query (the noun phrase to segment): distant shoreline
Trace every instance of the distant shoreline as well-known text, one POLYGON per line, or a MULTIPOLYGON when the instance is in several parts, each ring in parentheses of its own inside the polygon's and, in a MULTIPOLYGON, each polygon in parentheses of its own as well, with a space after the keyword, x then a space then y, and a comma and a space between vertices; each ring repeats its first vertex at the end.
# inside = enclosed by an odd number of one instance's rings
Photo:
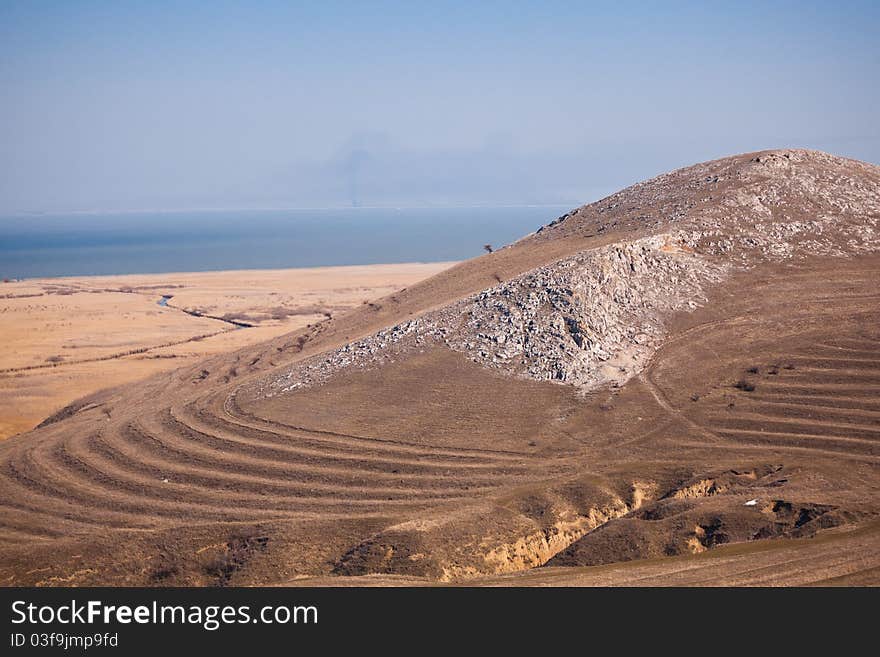
POLYGON ((458 264, 458 260, 445 260, 441 261, 418 261, 377 263, 342 265, 328 265, 309 267, 221 269, 157 272, 140 272, 117 274, 94 274, 26 277, 6 280, 7 285, 18 283, 38 284, 42 282, 60 283, 87 280, 93 284, 102 280, 122 281, 126 279, 134 280, 185 277, 215 277, 219 278, 255 276, 260 277, 295 273, 300 274, 339 274, 399 269, 430 267, 446 268, 458 264))
POLYGON ((21 279, 183 272, 292 269, 338 266, 357 266, 405 262, 440 262, 459 261, 480 255, 487 243, 496 248, 511 243, 556 219, 561 213, 559 207, 510 207, 389 209, 365 208, 313 211, 237 211, 85 215, 46 215, 3 219, 0 246, 0 278, 21 279))

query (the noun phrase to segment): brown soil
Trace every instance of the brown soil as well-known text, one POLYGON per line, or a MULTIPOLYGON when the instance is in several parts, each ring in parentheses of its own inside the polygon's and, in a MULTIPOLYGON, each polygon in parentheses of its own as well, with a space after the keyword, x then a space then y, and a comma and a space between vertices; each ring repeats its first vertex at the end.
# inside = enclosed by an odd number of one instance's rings
MULTIPOLYGON (((678 205, 652 201, 655 187, 637 188, 643 204, 613 208, 602 201, 506 249, 469 261, 405 290, 312 327, 82 400, 58 421, 0 444, 0 581, 6 584, 103 584, 224 585, 309 583, 385 585, 420 583, 694 585, 877 584, 880 579, 880 496, 880 308, 877 304, 880 254, 766 260, 733 273, 698 308, 666 317, 667 334, 645 368, 628 382, 581 392, 567 385, 512 378, 436 344, 374 368, 344 370, 321 385, 267 397, 267 383, 302 361, 492 285, 495 272, 506 278, 578 251, 648 233, 673 211, 702 212, 737 193, 734 175, 708 199, 688 192, 688 172, 660 181, 678 193, 678 205)), ((880 188, 877 168, 843 162, 857 182, 880 188)), ((717 171, 738 171, 774 154, 754 154, 717 162, 717 171)))

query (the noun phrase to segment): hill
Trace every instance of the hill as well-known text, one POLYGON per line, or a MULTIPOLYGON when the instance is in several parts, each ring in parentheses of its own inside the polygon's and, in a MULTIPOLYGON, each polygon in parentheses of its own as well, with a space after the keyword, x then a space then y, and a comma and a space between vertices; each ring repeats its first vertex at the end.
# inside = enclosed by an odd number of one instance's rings
POLYGON ((459 265, 372 304, 271 341, 81 400, 35 430, 0 444, 0 577, 8 584, 253 584, 310 581, 349 583, 441 582, 494 583, 636 583, 648 567, 652 583, 681 583, 681 568, 699 567, 714 550, 739 550, 726 569, 702 571, 705 583, 763 583, 762 568, 783 572, 772 583, 878 582, 880 535, 877 530, 880 441, 880 228, 880 167, 812 151, 780 150, 733 156, 665 174, 568 213, 506 248, 459 265), (583 569, 615 566, 609 580, 591 579, 583 569), (836 552, 832 538, 849 547, 836 552))

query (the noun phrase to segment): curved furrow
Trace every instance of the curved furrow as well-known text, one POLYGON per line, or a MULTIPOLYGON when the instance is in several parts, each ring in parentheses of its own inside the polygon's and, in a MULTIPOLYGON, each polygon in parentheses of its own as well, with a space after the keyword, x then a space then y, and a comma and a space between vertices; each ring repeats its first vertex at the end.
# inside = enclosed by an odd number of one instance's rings
MULTIPOLYGON (((797 585, 802 586, 812 582, 809 575, 818 560, 814 554, 799 558, 788 558, 783 564, 779 562, 764 566, 740 568, 725 577, 725 586, 767 586, 777 582, 781 579, 798 582, 797 585)), ((833 573, 839 569, 845 573, 856 557, 847 550, 826 553, 821 556, 821 570, 824 574, 833 573)), ((694 573, 709 573, 704 579, 689 579, 687 586, 717 585, 717 570, 720 564, 707 565, 701 568, 694 569, 694 573)))
POLYGON ((780 418, 789 418, 802 421, 817 422, 862 428, 880 424, 880 410, 839 408, 833 405, 825 406, 817 403, 805 408, 802 404, 768 401, 762 397, 754 400, 742 411, 741 415, 748 414, 753 415, 757 418, 766 418, 772 420, 780 418))
MULTIPOLYGON (((26 538, 41 539, 51 539, 63 536, 64 532, 47 527, 37 527, 29 523, 24 519, 18 521, 7 517, 4 521, 1 531, 12 533, 26 538)), ((12 508, 5 504, 0 504, 0 509, 12 508)))
POLYGON ((19 545, 43 541, 50 541, 58 537, 57 535, 45 535, 32 532, 28 530, 22 530, 4 525, 0 530, 0 544, 4 547, 13 547, 19 545))
POLYGON ((871 398, 855 398, 842 396, 810 395, 776 395, 764 393, 754 403, 758 405, 768 405, 783 408, 789 407, 800 409, 801 411, 814 409, 819 412, 824 413, 836 411, 842 414, 848 412, 856 412, 859 416, 868 417, 880 417, 880 403, 871 398))
POLYGON ((94 505, 96 499, 103 499, 117 508, 139 516, 149 514, 161 517, 167 523, 171 520, 209 522, 213 521, 228 522, 245 522, 257 520, 277 520, 295 518, 314 517, 314 513, 292 511, 288 508, 255 508, 246 504, 236 496, 223 497, 217 494, 211 502, 194 501, 192 488, 183 485, 177 486, 178 490, 167 488, 158 491, 153 487, 145 487, 124 473, 96 469, 81 459, 62 455, 68 477, 82 502, 94 505))
MULTIPOLYGON (((374 443, 363 442, 355 436, 347 437, 338 434, 334 437, 310 433, 305 430, 292 430, 273 424, 252 424, 209 415, 202 410, 192 423, 181 420, 185 424, 203 432, 205 426, 212 435, 234 436, 257 445, 269 445, 301 454, 313 454, 358 462, 363 461, 410 463, 454 468, 470 466, 482 467, 505 466, 512 463, 519 464, 529 457, 527 453, 498 457, 494 454, 452 452, 406 445, 394 441, 374 443)), ((184 417, 179 409, 174 409, 175 416, 184 417)))
MULTIPOLYGON (((738 454, 748 451, 758 454, 778 454, 781 447, 789 452, 802 454, 806 456, 822 456, 839 460, 851 461, 855 464, 873 463, 880 466, 880 455, 876 456, 832 449, 826 449, 815 445, 807 447, 796 445, 777 445, 770 442, 745 442, 733 440, 720 441, 712 445, 712 449, 723 450, 731 453, 738 454)), ((689 440, 683 440, 680 445, 687 448, 696 450, 705 448, 705 443, 689 440)))
POLYGON ((880 455, 880 442, 856 438, 834 437, 797 433, 774 432, 755 430, 733 429, 719 429, 714 432, 733 441, 757 444, 774 445, 781 447, 800 447, 810 449, 819 449, 827 451, 849 452, 872 456, 880 455))
POLYGON ((465 478, 453 470, 428 474, 405 474, 390 472, 359 471, 342 468, 318 466, 303 462, 255 459, 205 448, 195 441, 189 442, 180 440, 178 435, 172 443, 167 433, 158 434, 141 424, 128 423, 123 433, 130 444, 136 443, 140 449, 148 450, 167 463, 187 463, 188 467, 197 468, 227 477, 229 473, 259 478, 266 482, 288 482, 316 488, 324 488, 336 492, 350 490, 355 493, 375 491, 385 494, 401 493, 420 495, 427 489, 448 486, 451 480, 476 488, 484 486, 497 487, 498 478, 504 474, 500 472, 472 474, 465 478), (373 485, 385 482, 385 487, 373 485))
POLYGON ((52 474, 33 459, 29 451, 22 451, 16 463, 9 459, 5 465, 9 483, 13 484, 13 491, 4 498, 5 506, 16 509, 20 513, 26 513, 33 517, 45 516, 55 525, 71 524, 89 530, 96 527, 135 529, 153 529, 160 523, 161 518, 144 515, 133 518, 130 512, 121 512, 99 505, 95 506, 90 498, 85 501, 81 499, 67 486, 59 487, 51 484, 52 474), (96 508, 100 514, 86 512, 90 508, 96 508), (14 491, 21 491, 21 495, 15 495, 14 491))
POLYGON ((784 379, 769 378, 765 381, 771 385, 788 383, 801 383, 808 382, 812 385, 820 386, 835 385, 866 386, 871 389, 880 390, 880 382, 878 378, 877 368, 851 369, 843 367, 833 368, 806 366, 801 366, 795 371, 793 376, 789 376, 784 379))
POLYGON ((727 430, 757 430, 762 432, 773 433, 799 434, 831 438, 850 439, 858 439, 868 441, 875 441, 880 439, 880 428, 873 428, 869 426, 835 422, 834 423, 811 418, 776 416, 769 416, 748 412, 739 412, 733 417, 727 417, 720 415, 710 416, 713 427, 720 431, 727 430))
POLYGON ((486 449, 447 447, 436 447, 398 440, 370 437, 320 430, 273 421, 266 420, 245 412, 234 403, 234 396, 229 396, 231 403, 223 405, 224 417, 230 424, 250 427, 296 438, 300 436, 333 444, 349 445, 354 444, 365 445, 397 451, 406 451, 416 454, 432 454, 448 456, 461 456, 468 455, 480 458, 493 458, 517 461, 530 456, 528 452, 486 449), (234 414, 230 406, 236 406, 234 414))
POLYGON ((42 453, 38 466, 47 478, 64 481, 66 495, 86 508, 92 507, 99 514, 108 509, 142 518, 155 518, 159 524, 166 524, 174 520, 181 521, 194 519, 204 521, 234 522, 254 519, 255 516, 262 520, 284 518, 283 514, 255 510, 246 515, 233 505, 200 504, 180 499, 150 496, 149 491, 130 481, 92 468, 80 458, 68 452, 64 444, 42 453))
POLYGON ((194 422, 224 433, 260 445, 268 443, 274 446, 298 450, 303 449, 358 459, 365 457, 386 460, 390 457, 412 460, 419 463, 446 465, 484 464, 518 462, 528 457, 527 453, 510 454, 489 452, 463 453, 459 450, 443 454, 443 449, 407 444, 396 441, 368 441, 364 443, 359 437, 351 436, 347 439, 339 433, 341 439, 328 440, 327 435, 312 435, 308 431, 286 430, 279 425, 275 428, 281 431, 270 431, 263 427, 232 419, 228 415, 219 416, 209 413, 207 409, 194 409, 192 403, 182 407, 172 408, 172 413, 186 423, 186 419, 192 418, 194 422))
MULTIPOLYGON (((485 459, 478 463, 474 458, 464 461, 449 458, 429 460, 385 452, 362 452, 354 455, 345 453, 338 449, 302 447, 298 444, 267 444, 241 438, 229 432, 210 427, 192 416, 182 414, 169 408, 169 417, 163 418, 163 426, 178 435, 191 434, 191 438, 199 444, 224 453, 236 453, 265 459, 272 462, 296 460, 305 463, 321 464, 325 463, 330 467, 343 468, 349 471, 362 471, 372 473, 388 473, 392 468, 403 474, 430 474, 439 470, 491 471, 498 470, 499 462, 485 459)), ((520 469, 527 470, 524 463, 520 469)))
POLYGON ((101 521, 92 516, 86 516, 82 514, 83 507, 70 505, 80 513, 66 512, 60 515, 35 504, 44 498, 36 496, 33 502, 29 504, 19 501, 10 501, 0 504, 0 508, 11 510, 15 513, 25 515, 31 521, 38 519, 40 523, 45 522, 45 526, 38 523, 33 529, 43 535, 58 534, 64 536, 79 534, 93 534, 96 530, 121 529, 136 531, 151 531, 159 526, 155 524, 139 523, 128 515, 109 512, 105 515, 118 519, 110 520, 106 518, 101 521))
POLYGON ((755 387, 742 402, 728 408, 726 414, 719 410, 707 416, 708 423, 717 433, 738 442, 776 444, 782 447, 795 446, 869 455, 880 454, 880 341, 869 338, 840 336, 817 345, 807 345, 802 349, 786 355, 784 362, 789 364, 785 370, 770 371, 755 382, 755 387))
MULTIPOLYGON (((819 303, 825 305, 829 305, 833 304, 846 306, 850 304, 854 301, 861 302, 868 301, 872 301, 880 299, 880 295, 866 293, 864 294, 848 294, 843 298, 840 296, 827 295, 819 296, 812 296, 804 301, 808 303, 819 303)), ((865 279, 855 278, 848 283, 865 283, 870 281, 865 279)))
POLYGON ((864 345, 857 347, 831 344, 827 342, 820 342, 815 345, 817 349, 822 350, 822 353, 838 354, 845 353, 854 358, 865 358, 869 359, 877 357, 877 347, 868 345, 864 345))
MULTIPOLYGON (((147 459, 143 441, 130 452, 126 451, 127 441, 115 436, 111 440, 91 433, 84 439, 62 439, 47 435, 37 444, 10 454, 5 464, 6 506, 16 511, 44 517, 46 527, 61 523, 68 526, 67 534, 86 532, 92 527, 154 528, 183 521, 216 521, 233 522, 298 517, 316 517, 341 516, 376 514, 392 509, 398 511, 426 505, 442 505, 495 489, 506 480, 522 480, 521 476, 490 477, 492 486, 480 487, 478 481, 466 481, 459 476, 454 489, 426 486, 425 476, 409 475, 420 484, 415 488, 374 486, 375 473, 365 480, 368 486, 349 490, 350 496, 340 497, 340 481, 318 484, 326 495, 315 495, 316 483, 291 490, 291 482, 278 485, 278 476, 258 480, 238 472, 188 467, 185 462, 194 460, 187 450, 174 452, 172 459, 147 459), (160 473, 178 475, 187 483, 163 482, 160 473), (227 494, 229 486, 238 487, 234 495, 227 494)), ((241 460, 222 464, 241 471, 241 460)), ((448 478, 435 476, 434 486, 448 478)), ((208 449, 211 454, 221 453, 215 449, 208 449)))
POLYGON ((862 370, 877 371, 880 366, 880 359, 861 356, 857 357, 826 354, 820 351, 821 355, 793 355, 785 357, 785 362, 795 366, 794 374, 804 368, 813 368, 829 370, 835 370, 841 368, 851 370, 862 370))
POLYGON ((790 395, 813 395, 855 397, 870 399, 874 399, 880 396, 880 384, 860 383, 854 383, 847 381, 834 382, 790 381, 774 380, 770 381, 764 380, 759 383, 758 388, 761 394, 768 392, 772 393, 790 395))
MULTIPOLYGON (((237 470, 221 470, 182 463, 178 460, 156 459, 144 451, 130 452, 118 442, 106 443, 96 438, 90 446, 91 459, 97 467, 99 459, 101 467, 117 470, 160 490, 174 490, 181 486, 195 495, 205 495, 215 500, 219 494, 235 492, 235 503, 247 499, 253 499, 263 504, 269 499, 284 499, 302 508, 302 503, 386 503, 391 500, 411 502, 415 496, 428 501, 440 501, 464 495, 465 487, 450 489, 432 489, 427 496, 422 489, 403 487, 350 486, 337 483, 307 482, 275 477, 259 477, 241 473, 237 470), (349 493, 351 497, 341 497, 341 493, 349 493)), ((492 488, 475 487, 470 490, 483 492, 492 488)))
POLYGON ((880 350, 880 340, 876 340, 871 338, 845 338, 841 337, 834 341, 826 340, 820 343, 819 346, 838 352, 842 351, 868 358, 877 357, 878 350, 880 350))

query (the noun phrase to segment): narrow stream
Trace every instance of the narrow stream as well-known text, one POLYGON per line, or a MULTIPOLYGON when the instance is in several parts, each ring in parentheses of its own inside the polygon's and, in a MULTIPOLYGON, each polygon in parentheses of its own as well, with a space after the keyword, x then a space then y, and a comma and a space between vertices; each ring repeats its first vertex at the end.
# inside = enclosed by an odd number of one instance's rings
POLYGON ((192 316, 197 317, 211 319, 233 325, 238 329, 245 328, 251 328, 255 325, 246 322, 205 314, 195 311, 169 305, 169 301, 173 298, 173 295, 164 295, 156 302, 159 306, 171 308, 192 316))

